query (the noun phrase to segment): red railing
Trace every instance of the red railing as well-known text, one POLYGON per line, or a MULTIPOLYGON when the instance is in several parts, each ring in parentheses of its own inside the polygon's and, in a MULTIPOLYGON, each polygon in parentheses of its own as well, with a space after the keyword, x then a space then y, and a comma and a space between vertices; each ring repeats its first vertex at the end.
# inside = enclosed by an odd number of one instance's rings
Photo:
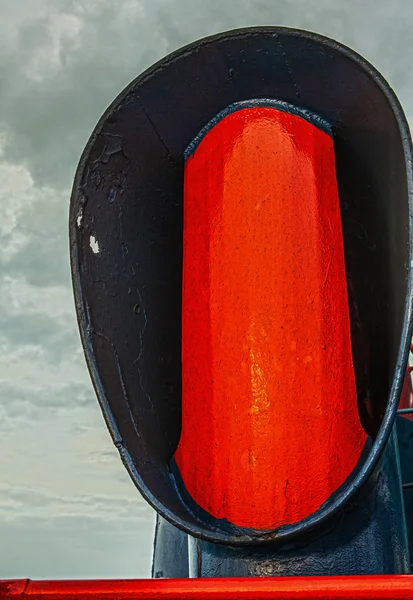
POLYGON ((400 575, 402 576, 302 577, 196 579, 148 579, 136 580, 54 581, 6 580, 0 581, 0 600, 154 600, 158 599, 179 600, 265 600, 334 600, 338 599, 355 600, 407 600, 413 597, 413 575, 400 575))

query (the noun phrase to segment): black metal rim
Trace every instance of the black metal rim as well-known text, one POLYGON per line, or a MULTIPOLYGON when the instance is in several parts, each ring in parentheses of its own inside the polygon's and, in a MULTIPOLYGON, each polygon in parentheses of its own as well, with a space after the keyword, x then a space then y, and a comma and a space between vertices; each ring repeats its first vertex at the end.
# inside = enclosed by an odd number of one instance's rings
POLYGON ((172 53, 139 76, 117 97, 100 119, 84 150, 78 166, 71 198, 70 227, 70 254, 76 309, 82 341, 88 366, 103 414, 115 444, 119 451, 123 462, 140 493, 157 512, 178 528, 193 536, 209 541, 232 545, 262 544, 276 541, 283 542, 289 541, 324 524, 350 503, 359 490, 364 486, 378 466, 394 423, 408 357, 413 325, 413 300, 412 277, 413 256, 412 241, 413 219, 413 176, 412 172, 413 154, 409 128, 399 101, 388 84, 377 70, 358 54, 345 46, 321 35, 295 29, 272 27, 256 27, 235 30, 208 37, 172 53), (296 524, 279 528, 273 531, 260 532, 238 529, 233 535, 220 531, 218 527, 205 526, 201 523, 196 527, 176 516, 156 498, 144 483, 129 453, 123 446, 122 439, 107 400, 99 375, 89 336, 90 328, 88 308, 82 290, 76 220, 81 204, 80 181, 95 141, 103 126, 130 91, 137 88, 161 67, 165 68, 168 64, 197 47, 212 44, 223 38, 232 38, 242 35, 258 36, 264 34, 283 34, 318 42, 342 54, 373 78, 384 94, 396 118, 404 150, 409 201, 409 264, 407 268, 407 298, 405 306, 405 315, 397 363, 386 411, 378 434, 367 460, 348 486, 337 494, 333 500, 306 519, 296 524))

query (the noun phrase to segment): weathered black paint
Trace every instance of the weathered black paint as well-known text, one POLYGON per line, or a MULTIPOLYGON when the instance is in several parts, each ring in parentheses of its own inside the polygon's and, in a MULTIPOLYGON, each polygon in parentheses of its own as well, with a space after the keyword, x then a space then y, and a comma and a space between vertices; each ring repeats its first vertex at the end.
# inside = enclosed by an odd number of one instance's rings
POLYGON ((153 578, 185 578, 189 577, 188 535, 168 522, 159 515, 157 515, 153 554, 152 575, 153 578))
POLYGON ((394 467, 397 450, 397 438, 393 434, 386 449, 380 474, 374 486, 360 494, 356 500, 354 506, 343 512, 332 529, 315 532, 313 538, 283 548, 267 546, 244 549, 237 549, 201 541, 198 550, 200 554, 198 577, 259 576, 338 575, 365 575, 378 572, 383 574, 400 573, 408 573, 410 568, 400 490, 400 475, 394 467))
MULTIPOLYGON (((397 435, 399 446, 399 452, 402 484, 412 484, 413 480, 413 462, 412 458, 413 448, 413 422, 403 417, 397 417, 397 435)), ((403 490, 404 510, 406 521, 411 563, 413 559, 413 486, 403 490)))
MULTIPOLYGON (((353 511, 353 526, 360 515, 354 499, 361 498, 372 511, 372 530, 388 526, 381 520, 401 504, 398 486, 386 486, 396 498, 380 492, 380 481, 389 477, 389 464, 398 471, 394 453, 380 466, 380 460, 391 432, 404 375, 412 327, 410 226, 412 189, 411 144, 406 121, 398 101, 381 76, 360 57, 339 44, 313 34, 279 28, 258 28, 232 32, 208 38, 172 54, 139 77, 118 97, 99 122, 82 156, 74 185, 70 217, 71 255, 76 304, 83 343, 94 384, 107 422, 123 460, 138 488, 161 515, 183 530, 206 541, 236 545, 298 543, 304 533, 313 530, 320 535, 340 525, 344 509, 353 511), (181 312, 183 152, 189 143, 208 121, 231 103, 250 99, 273 98, 314 112, 331 125, 334 134, 352 317, 352 336, 362 421, 369 433, 376 437, 372 452, 355 480, 327 507, 296 526, 283 527, 275 532, 223 531, 219 524, 204 521, 201 514, 190 510, 179 494, 168 466, 180 435, 181 366, 180 361, 181 312), (90 235, 100 244, 98 254, 90 249, 90 235)), ((382 548, 368 568, 381 572, 398 568, 382 548)), ((404 521, 402 516, 395 548, 405 566, 404 521)), ((379 547, 385 539, 377 535, 379 547)))
MULTIPOLYGON (((402 497, 400 493, 401 482, 399 470, 394 467, 398 460, 397 454, 398 450, 397 435, 394 430, 387 445, 380 474, 354 499, 353 505, 344 510, 331 529, 325 528, 298 542, 280 548, 279 545, 253 546, 246 548, 236 548, 203 541, 189 536, 160 517, 157 522, 153 563, 153 576, 168 577, 238 577, 318 575, 359 575, 375 573, 410 573, 410 566, 402 497)), ((413 422, 398 418, 399 441, 403 452, 401 459, 403 478, 413 481, 410 456, 413 445, 413 422)), ((407 510, 407 517, 412 519, 413 511, 407 510)), ((412 529, 410 529, 410 548, 412 541, 412 529)), ((408 494, 408 504, 412 499, 408 494)))

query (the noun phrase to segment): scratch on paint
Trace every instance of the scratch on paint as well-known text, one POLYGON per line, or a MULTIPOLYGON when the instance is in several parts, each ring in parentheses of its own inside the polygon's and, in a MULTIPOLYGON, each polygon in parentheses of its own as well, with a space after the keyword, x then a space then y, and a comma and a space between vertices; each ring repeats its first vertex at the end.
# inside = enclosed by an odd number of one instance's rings
POLYGON ((322 288, 324 289, 326 285, 328 280, 331 267, 333 259, 334 253, 335 248, 333 246, 328 266, 327 267, 326 274, 324 280, 322 284, 322 288))
POLYGON ((112 349, 115 360, 117 370, 122 391, 124 395, 134 429, 139 439, 141 436, 134 418, 130 402, 126 388, 120 363, 118 354, 115 346, 111 340, 105 335, 101 332, 93 329, 91 329, 91 333, 104 340, 109 344, 112 349))

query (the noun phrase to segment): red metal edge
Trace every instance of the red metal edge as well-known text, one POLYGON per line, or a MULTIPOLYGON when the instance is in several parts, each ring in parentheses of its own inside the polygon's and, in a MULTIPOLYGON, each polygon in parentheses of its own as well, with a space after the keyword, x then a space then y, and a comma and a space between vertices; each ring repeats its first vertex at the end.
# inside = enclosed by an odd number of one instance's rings
POLYGON ((107 580, 33 581, 29 579, 0 581, 0 600, 135 600, 158 599, 181 600, 188 599, 233 600, 237 599, 250 600, 270 599, 275 600, 296 600, 305 598, 309 600, 361 599, 378 600, 406 600, 413 597, 413 577, 409 575, 389 576, 355 576, 248 578, 237 578, 161 579, 121 580, 107 580))

